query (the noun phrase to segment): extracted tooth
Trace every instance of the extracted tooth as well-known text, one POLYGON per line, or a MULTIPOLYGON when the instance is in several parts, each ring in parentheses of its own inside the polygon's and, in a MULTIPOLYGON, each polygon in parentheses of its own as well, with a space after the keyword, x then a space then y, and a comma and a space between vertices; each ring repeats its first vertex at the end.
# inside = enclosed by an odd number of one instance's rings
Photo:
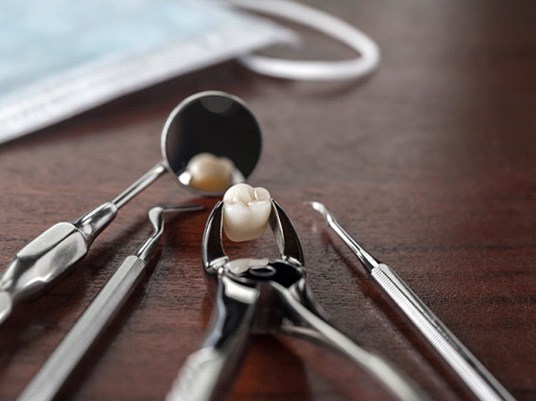
POLYGON ((222 192, 229 188, 232 183, 232 179, 235 168, 234 164, 229 158, 223 157, 218 157, 210 153, 200 153, 193 157, 189 162, 185 170, 190 176, 187 184, 199 190, 207 192, 222 192))
POLYGON ((228 189, 223 198, 223 228, 226 236, 232 241, 238 242, 252 240, 261 236, 264 232, 268 223, 272 205, 270 193, 264 188, 260 187, 254 188, 247 184, 242 183, 235 185, 228 189))

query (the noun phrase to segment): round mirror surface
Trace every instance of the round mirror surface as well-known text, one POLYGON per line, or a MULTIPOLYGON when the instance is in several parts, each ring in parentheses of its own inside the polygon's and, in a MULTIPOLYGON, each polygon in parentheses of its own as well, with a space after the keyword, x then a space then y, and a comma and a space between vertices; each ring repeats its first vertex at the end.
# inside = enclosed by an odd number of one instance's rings
POLYGON ((262 145, 261 131, 256 119, 244 102, 238 98, 222 92, 202 92, 186 99, 173 110, 165 124, 162 139, 162 152, 168 168, 178 179, 181 184, 187 188, 203 195, 214 196, 223 194, 227 188, 248 178, 256 166, 260 156, 262 145))

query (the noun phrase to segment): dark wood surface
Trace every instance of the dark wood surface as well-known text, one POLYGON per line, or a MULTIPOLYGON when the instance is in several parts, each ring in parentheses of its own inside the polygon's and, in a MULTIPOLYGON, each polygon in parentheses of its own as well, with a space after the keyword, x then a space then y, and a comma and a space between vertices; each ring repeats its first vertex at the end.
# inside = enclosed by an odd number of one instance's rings
MULTIPOLYGON (((250 183, 268 188, 292 218, 303 244, 311 289, 337 326, 352 339, 386 357, 413 378, 432 400, 472 400, 471 396, 369 280, 351 253, 327 230, 319 216, 302 203, 314 199, 326 202, 342 223, 372 253, 390 265, 519 401, 536 400, 536 94, 536 3, 532 1, 308 1, 359 26, 379 42, 383 56, 380 70, 367 80, 353 85, 297 83, 261 77, 230 61, 132 95, 0 148, 0 265, 5 267, 17 251, 44 229, 61 220, 71 220, 115 195, 160 160, 159 135, 167 114, 181 99, 200 90, 219 89, 238 95, 250 105, 263 127, 265 143, 262 160, 250 183)), ((117 319, 68 382, 58 400, 162 400, 186 357, 200 345, 215 299, 215 287, 200 266, 200 238, 208 211, 182 216, 170 223, 158 259, 117 319)), ((76 269, 42 297, 22 304, 0 328, 0 400, 14 400, 127 254, 133 253, 150 233, 145 211, 157 204, 200 202, 210 208, 216 200, 199 199, 178 187, 167 175, 124 208, 76 269)), ((253 338, 242 369, 232 388, 229 400, 393 400, 376 381, 343 359, 315 345, 299 340, 267 336, 253 338)), ((305 48, 294 50, 298 56, 345 57, 347 51, 305 30, 305 48)), ((275 251, 270 235, 232 250, 238 254, 257 255, 275 251)))

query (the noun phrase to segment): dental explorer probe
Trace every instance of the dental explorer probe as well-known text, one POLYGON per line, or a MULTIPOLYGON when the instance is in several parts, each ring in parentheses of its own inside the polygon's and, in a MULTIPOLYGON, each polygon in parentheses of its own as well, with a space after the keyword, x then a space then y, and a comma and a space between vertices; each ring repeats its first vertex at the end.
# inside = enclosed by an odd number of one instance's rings
POLYGON ((467 387, 482 401, 515 401, 514 397, 499 382, 421 300, 389 266, 378 261, 364 249, 347 233, 323 204, 319 202, 309 202, 313 209, 323 215, 330 228, 338 235, 357 257, 374 281, 406 316, 429 342, 437 352, 458 375, 467 387))
POLYGON ((173 212, 198 211, 203 209, 203 206, 191 205, 172 207, 153 207, 148 213, 148 217, 154 228, 154 232, 150 237, 139 249, 135 255, 128 256, 99 293, 42 367, 23 391, 16 401, 52 401, 70 374, 100 334, 114 317, 137 285, 144 276, 147 264, 153 254, 164 230, 164 213, 173 212))

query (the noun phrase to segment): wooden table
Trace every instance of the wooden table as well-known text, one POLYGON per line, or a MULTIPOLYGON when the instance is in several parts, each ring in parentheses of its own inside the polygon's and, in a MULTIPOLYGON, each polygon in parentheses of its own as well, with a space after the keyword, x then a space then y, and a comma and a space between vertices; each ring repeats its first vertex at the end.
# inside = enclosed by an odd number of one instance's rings
MULTIPOLYGON (((261 77, 231 61, 139 92, 0 148, 0 263, 5 267, 18 250, 47 227, 61 220, 71 220, 115 195, 160 160, 159 135, 168 112, 184 97, 202 90, 219 89, 242 97, 252 107, 264 131, 263 158, 250 183, 268 188, 291 217, 303 242, 311 289, 337 326, 355 341, 383 355, 408 374, 434 400, 472 400, 458 380, 372 284, 352 254, 326 228, 320 217, 302 202, 314 199, 326 202, 349 232, 375 255, 390 265, 519 401, 536 399, 536 121, 536 4, 532 1, 330 1, 307 1, 355 24, 379 42, 383 56, 380 70, 369 79, 352 85, 299 83, 261 77)), ((170 224, 157 261, 116 320, 68 382, 58 400, 162 400, 186 357, 200 345, 212 308, 216 288, 200 266, 200 238, 208 211, 182 216, 170 224)), ((0 328, 0 400, 13 400, 47 358, 126 255, 132 253, 151 232, 145 214, 152 205, 198 201, 210 209, 216 200, 198 198, 181 189, 166 175, 124 209, 76 269, 41 298, 23 303, 0 328)), ((309 343, 282 337, 255 337, 231 393, 230 400, 393 400, 376 381, 338 356, 309 343)), ((349 52, 305 30, 305 46, 296 56, 346 57, 349 52)), ((231 250, 247 255, 276 251, 270 235, 231 250)))

